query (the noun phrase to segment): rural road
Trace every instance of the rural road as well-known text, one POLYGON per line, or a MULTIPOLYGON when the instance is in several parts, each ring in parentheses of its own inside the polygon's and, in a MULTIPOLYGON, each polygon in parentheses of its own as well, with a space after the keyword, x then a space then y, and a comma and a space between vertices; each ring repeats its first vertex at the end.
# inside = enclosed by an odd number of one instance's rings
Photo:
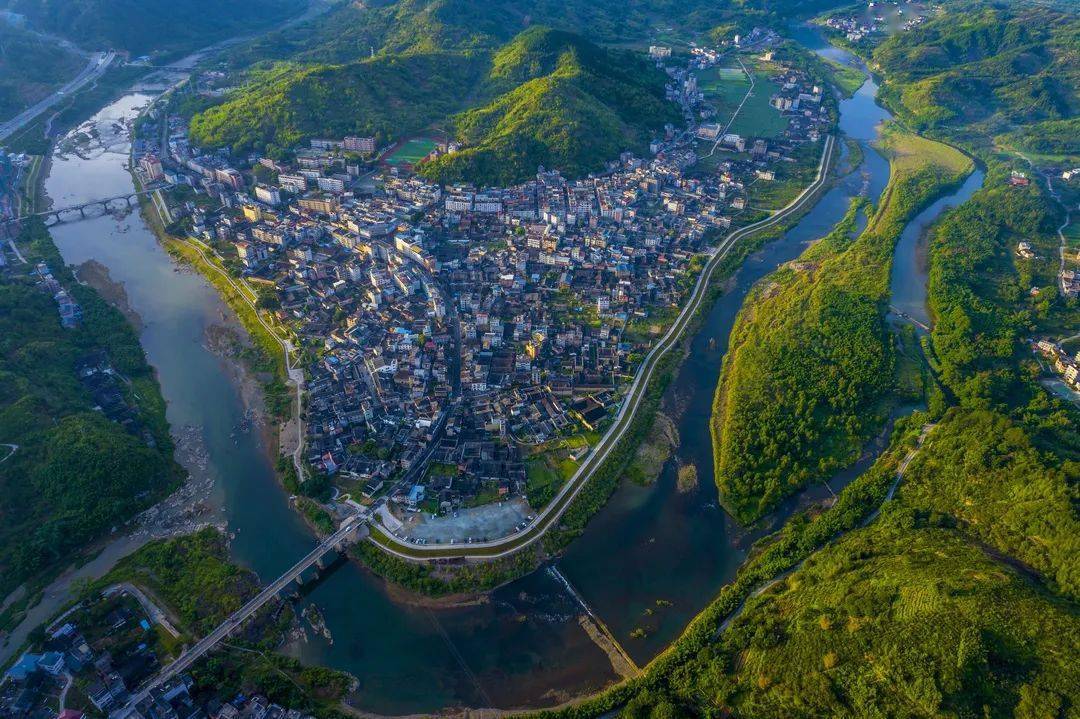
POLYGON ((42 113, 65 99, 102 75, 116 58, 116 54, 113 52, 93 54, 85 67, 74 79, 50 95, 6 122, 0 124, 0 142, 4 141, 13 134, 27 125, 42 113))

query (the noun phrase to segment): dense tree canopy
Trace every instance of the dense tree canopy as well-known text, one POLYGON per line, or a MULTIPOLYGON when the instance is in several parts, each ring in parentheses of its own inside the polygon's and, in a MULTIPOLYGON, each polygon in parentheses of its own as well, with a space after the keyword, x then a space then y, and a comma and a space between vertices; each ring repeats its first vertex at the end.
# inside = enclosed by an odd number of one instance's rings
MULTIPOLYGON (((29 277, 8 277, 0 283, 0 442, 19 446, 0 466, 0 593, 6 593, 24 579, 63 559, 132 517, 175 483, 177 472, 160 395, 135 334, 120 313, 109 306, 91 290, 78 284, 59 258, 41 225, 33 225, 20 239, 29 258, 45 259, 83 308, 83 320, 77 329, 63 329, 52 296, 33 285, 29 277), (104 349, 114 367, 131 382, 129 400, 139 408, 140 420, 153 435, 154 447, 93 409, 92 398, 76 376, 76 362, 87 353, 104 349)), ((0 447, 4 457, 10 448, 0 447)))

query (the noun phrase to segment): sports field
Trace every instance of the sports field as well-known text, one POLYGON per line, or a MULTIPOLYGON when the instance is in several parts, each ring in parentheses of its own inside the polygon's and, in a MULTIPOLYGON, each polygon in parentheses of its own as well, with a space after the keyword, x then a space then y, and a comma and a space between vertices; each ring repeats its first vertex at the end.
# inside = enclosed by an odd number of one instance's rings
MULTIPOLYGON (((778 110, 769 105, 769 98, 780 89, 769 78, 768 74, 755 71, 753 91, 729 129, 730 132, 748 137, 776 137, 783 134, 790 122, 778 110)), ((710 68, 698 74, 698 87, 719 110, 715 121, 725 125, 739 106, 750 87, 750 78, 739 68, 710 68)))
POLYGON ((403 143, 385 159, 386 163, 392 165, 412 165, 418 163, 435 149, 437 142, 429 138, 413 138, 403 143))

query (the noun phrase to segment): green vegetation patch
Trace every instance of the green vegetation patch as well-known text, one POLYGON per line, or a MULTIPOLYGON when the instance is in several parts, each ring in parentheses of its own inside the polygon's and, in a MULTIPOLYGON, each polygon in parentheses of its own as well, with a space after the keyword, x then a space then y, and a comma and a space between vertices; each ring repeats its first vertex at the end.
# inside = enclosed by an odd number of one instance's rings
MULTIPOLYGON (((1006 128, 1011 139, 1026 150, 1054 153, 1076 151, 1076 116, 1080 109, 1080 68, 1075 60, 1076 37, 1080 36, 1080 16, 1041 4, 967 5, 938 15, 917 28, 892 36, 873 52, 873 58, 888 79, 881 96, 901 118, 921 129, 948 129, 977 123, 1006 128)), ((990 133, 981 132, 967 138, 969 142, 990 143, 990 133)))
POLYGON ((125 580, 146 588, 172 608, 190 633, 197 636, 206 634, 258 592, 258 582, 254 575, 230 563, 224 535, 211 527, 193 534, 151 542, 123 560, 98 583, 103 587, 125 580))
POLYGON ((1 446, 0 485, 0 594, 5 594, 22 581, 62 561, 125 522, 176 486, 181 471, 172 458, 173 447, 165 417, 165 405, 136 335, 121 313, 105 303, 93 290, 78 283, 57 252, 43 224, 29 223, 16 241, 30 263, 46 261, 54 275, 82 307, 82 320, 75 329, 62 328, 53 296, 36 286, 28 273, 33 264, 12 267, 0 281, 0 442, 19 446, 15 452, 1 446), (75 373, 78 360, 103 349, 114 369, 131 383, 124 383, 124 399, 138 410, 139 420, 151 435, 154 447, 95 410, 92 398, 75 373))
POLYGON ((85 65, 84 60, 74 52, 59 45, 56 41, 38 36, 29 32, 16 30, 5 25, 0 25, 0 119, 9 118, 50 94, 55 88, 73 79, 85 65))
POLYGON ((934 451, 921 453, 911 464, 899 497, 920 513, 947 516, 968 534, 1038 571, 1054 589, 1074 599, 1080 598, 1080 520, 1073 509, 1074 489, 1080 479, 1080 466, 1075 462, 1061 462, 1052 456, 1039 452, 1021 426, 999 413, 982 410, 969 411, 953 410, 934 434, 934 451))
POLYGON ((708 101, 717 108, 716 121, 724 125, 734 116, 729 132, 751 137, 779 137, 787 129, 788 121, 778 110, 769 104, 770 97, 780 89, 770 79, 768 73, 753 70, 754 85, 752 91, 750 79, 741 68, 714 67, 698 72, 698 85, 708 101))
POLYGON ((1065 658, 1080 652, 1080 618, 1072 607, 1046 598, 1039 590, 950 531, 924 523, 905 510, 887 514, 869 528, 857 531, 815 555, 803 568, 748 604, 746 610, 721 637, 718 645, 672 677, 673 686, 684 692, 693 687, 717 706, 730 708, 738 716, 772 717, 824 715, 870 716, 874 715, 975 716, 983 713, 1035 717, 1048 708, 1075 703, 1080 679, 1076 665, 1065 658))
POLYGON ((893 247, 906 221, 946 187, 959 181, 972 167, 969 160, 956 150, 893 129, 885 135, 884 146, 892 162, 892 175, 880 205, 862 235, 852 240, 858 206, 854 205, 833 233, 807 250, 798 260, 767 277, 752 291, 738 317, 716 391, 711 421, 717 482, 724 504, 741 521, 750 522, 765 514, 784 497, 811 482, 822 480, 859 457, 863 443, 878 430, 883 420, 883 401, 895 385, 895 355, 884 317, 893 247))
POLYGON ((747 137, 781 137, 788 126, 790 121, 781 112, 769 104, 770 98, 781 89, 772 81, 767 73, 755 72, 755 85, 749 97, 729 129, 730 132, 747 137))

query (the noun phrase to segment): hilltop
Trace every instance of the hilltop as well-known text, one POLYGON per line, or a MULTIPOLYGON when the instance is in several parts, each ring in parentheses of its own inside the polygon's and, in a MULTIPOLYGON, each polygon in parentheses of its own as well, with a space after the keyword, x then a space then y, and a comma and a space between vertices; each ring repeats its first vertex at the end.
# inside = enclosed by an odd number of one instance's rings
POLYGON ((534 173, 538 165, 558 168, 568 175, 577 176, 602 167, 603 163, 627 149, 643 152, 653 131, 680 120, 675 106, 664 98, 665 76, 635 55, 604 50, 574 34, 538 27, 523 32, 494 56, 487 82, 491 88, 522 83, 486 104, 450 118, 458 139, 464 143, 463 151, 442 157, 423 168, 423 175, 447 182, 481 177, 485 183, 513 183, 534 173))
POLYGON ((481 183, 514 182, 535 173, 537 164, 558 167, 574 175, 594 170, 626 148, 641 150, 653 132, 678 119, 676 108, 664 99, 665 75, 634 54, 602 48, 578 35, 539 26, 527 29, 494 51, 430 51, 389 52, 343 64, 280 63, 250 74, 248 83, 226 102, 196 115, 191 122, 192 140, 205 147, 227 147, 238 152, 257 149, 283 152, 307 136, 375 135, 380 143, 418 131, 434 123, 447 124, 466 148, 431 165, 424 173, 445 180, 471 179, 481 183))

